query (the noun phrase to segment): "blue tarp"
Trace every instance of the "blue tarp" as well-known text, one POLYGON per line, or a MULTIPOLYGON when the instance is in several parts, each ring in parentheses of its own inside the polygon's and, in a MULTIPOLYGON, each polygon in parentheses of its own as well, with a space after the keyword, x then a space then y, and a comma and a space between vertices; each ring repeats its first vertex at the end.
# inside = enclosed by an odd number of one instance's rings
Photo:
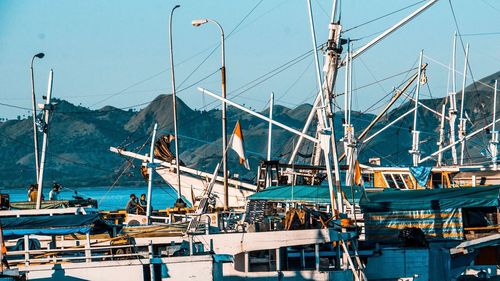
POLYGON ((75 233, 87 233, 91 231, 95 223, 100 222, 100 214, 81 215, 69 214, 67 215, 58 215, 48 216, 50 215, 34 216, 10 217, 0 218, 0 224, 2 225, 4 236, 42 235, 65 235, 75 233))
POLYGON ((34 229, 29 228, 23 229, 12 229, 3 231, 4 236, 8 238, 21 236, 28 235, 66 235, 78 233, 82 234, 90 232, 93 226, 83 226, 81 227, 75 227, 63 228, 51 229, 53 228, 43 229, 42 228, 34 229))
POLYGON ((419 185, 423 187, 425 187, 426 186, 429 179, 429 177, 431 173, 432 167, 416 166, 418 167, 409 167, 409 170, 410 172, 416 180, 419 185))

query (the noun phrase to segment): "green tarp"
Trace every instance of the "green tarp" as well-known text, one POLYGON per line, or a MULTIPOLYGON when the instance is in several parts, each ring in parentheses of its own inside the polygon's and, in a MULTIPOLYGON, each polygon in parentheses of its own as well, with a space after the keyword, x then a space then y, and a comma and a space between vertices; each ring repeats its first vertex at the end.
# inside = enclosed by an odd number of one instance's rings
POLYGON ((398 238, 400 231, 405 228, 419 228, 425 235, 427 239, 438 239, 463 240, 463 225, 461 209, 444 209, 442 210, 423 210, 401 211, 379 212, 372 212, 364 214, 365 229, 366 239, 370 241, 379 242, 385 242, 394 243, 398 238))
MULTIPOLYGON (((321 204, 331 204, 328 186, 318 185, 299 185, 297 186, 275 186, 267 188, 250 196, 248 200, 287 201, 291 201, 308 203, 312 204, 316 203, 321 204)), ((363 191, 358 187, 353 187, 351 192, 351 187, 342 187, 344 195, 351 203, 353 200, 358 203, 363 191)))
POLYGON ((393 189, 388 189, 378 192, 365 192, 360 201, 360 206, 363 212, 379 212, 417 210, 438 210, 458 208, 485 207, 499 207, 499 198, 500 186, 488 186, 486 187, 452 188, 444 189, 401 190, 393 189))
MULTIPOLYGON (((459 208, 482 207, 500 207, 499 200, 500 186, 457 188, 439 189, 403 190, 386 188, 382 191, 371 191, 363 192, 361 188, 357 187, 353 187, 352 192, 350 187, 342 187, 344 197, 352 203, 354 197, 354 202, 359 203, 364 212, 382 212, 404 210, 437 210, 459 208)), ((329 191, 327 186, 319 186, 302 185, 298 186, 275 186, 267 188, 250 196, 248 200, 289 201, 296 201, 308 203, 321 203, 326 204, 330 203, 329 191)))

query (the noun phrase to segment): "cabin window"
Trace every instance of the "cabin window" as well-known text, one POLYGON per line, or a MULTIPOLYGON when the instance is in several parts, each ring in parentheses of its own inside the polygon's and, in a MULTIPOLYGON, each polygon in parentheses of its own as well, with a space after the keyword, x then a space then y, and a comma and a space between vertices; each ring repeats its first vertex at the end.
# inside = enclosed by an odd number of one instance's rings
POLYGON ((384 176, 385 178, 389 188, 398 188, 396 181, 393 176, 392 174, 384 174, 384 176))

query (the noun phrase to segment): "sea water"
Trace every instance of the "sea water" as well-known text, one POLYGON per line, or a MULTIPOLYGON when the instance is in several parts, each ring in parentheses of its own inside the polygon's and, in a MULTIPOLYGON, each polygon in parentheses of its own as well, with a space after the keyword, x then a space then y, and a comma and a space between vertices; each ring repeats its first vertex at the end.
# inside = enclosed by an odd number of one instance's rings
MULTIPOLYGON (((85 198, 91 198, 97 200, 99 210, 111 210, 124 209, 130 197, 130 194, 135 194, 139 198, 141 194, 147 194, 147 186, 142 186, 126 187, 122 186, 108 187, 69 187, 63 186, 63 187, 59 195, 59 200, 72 200, 76 190, 78 196, 85 198)), ((177 197, 177 193, 173 188, 166 186, 154 186, 152 190, 152 207, 155 209, 164 209, 173 206, 177 197)), ((23 201, 27 201, 28 189, 19 189, 21 188, 9 189, 5 188, 0 190, 0 193, 9 194, 11 202, 23 201)), ((43 191, 44 198, 48 201, 48 196, 51 189, 50 186, 43 191)))

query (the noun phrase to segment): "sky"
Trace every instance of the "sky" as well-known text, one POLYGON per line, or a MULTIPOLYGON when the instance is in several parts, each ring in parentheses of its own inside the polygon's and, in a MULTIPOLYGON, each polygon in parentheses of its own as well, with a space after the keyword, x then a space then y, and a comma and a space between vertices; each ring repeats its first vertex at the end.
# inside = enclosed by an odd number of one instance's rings
MULTIPOLYGON (((140 109, 160 94, 171 93, 171 86, 168 38, 168 22, 171 9, 178 3, 182 6, 174 12, 173 23, 174 58, 178 96, 193 108, 210 110, 220 105, 196 90, 198 85, 220 94, 220 36, 218 28, 213 23, 193 28, 191 21, 198 18, 210 18, 220 22, 225 32, 227 82, 228 98, 257 110, 266 109, 271 91, 275 93, 277 103, 291 108, 305 102, 312 103, 316 90, 314 59, 311 54, 299 60, 293 60, 312 49, 306 0, 194 1, 150 0, 146 1, 114 0, 51 0, 0 0, 0 118, 30 117, 31 99, 30 64, 33 54, 44 52, 46 56, 34 64, 37 99, 46 94, 49 69, 54 69, 53 97, 67 100, 75 104, 95 109, 109 105, 126 109, 140 109)), ((425 98, 446 96, 449 86, 448 80, 453 34, 457 29, 451 10, 452 6, 461 36, 457 57, 458 75, 462 72, 464 59, 462 43, 470 43, 470 61, 472 73, 467 79, 468 83, 500 70, 500 2, 493 0, 441 0, 405 26, 357 58, 353 65, 354 110, 376 113, 375 101, 388 99, 387 94, 408 76, 407 71, 416 65, 420 50, 424 50, 424 62, 429 63, 427 74, 429 87, 422 90, 421 96, 425 98), (389 79, 384 79, 399 73, 404 73, 389 79)), ((421 6, 426 1, 414 0, 339 0, 344 37, 353 40, 354 49, 361 47, 378 34, 421 6)), ((327 40, 332 1, 312 0, 318 45, 327 40)), ((336 90, 342 93, 344 86, 342 68, 339 75, 336 90)), ((456 88, 461 88, 461 77, 456 88)))

